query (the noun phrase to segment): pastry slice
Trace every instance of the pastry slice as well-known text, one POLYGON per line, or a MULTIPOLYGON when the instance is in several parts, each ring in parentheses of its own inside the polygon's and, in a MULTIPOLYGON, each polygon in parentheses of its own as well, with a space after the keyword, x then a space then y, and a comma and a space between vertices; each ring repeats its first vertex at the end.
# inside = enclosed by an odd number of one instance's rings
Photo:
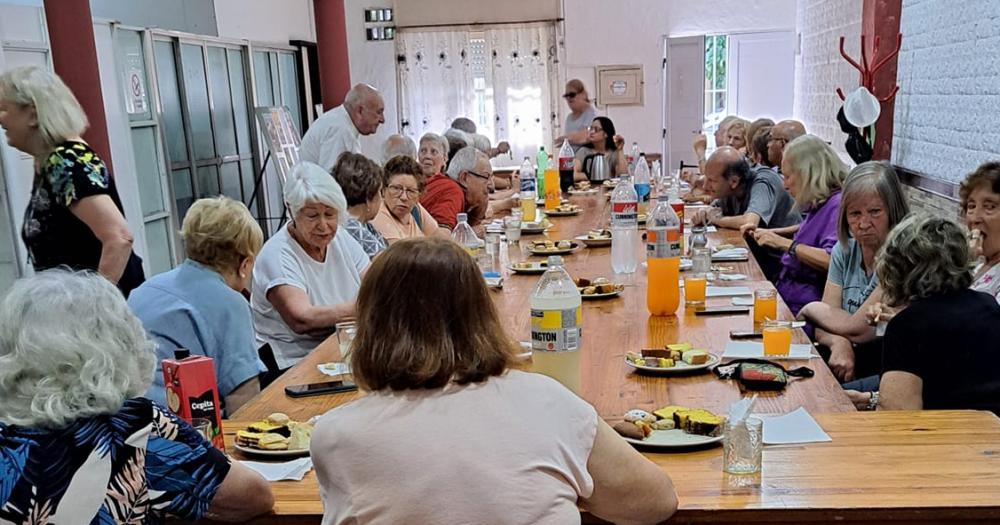
POLYGON ((622 421, 611 427, 622 436, 627 438, 641 440, 645 438, 643 430, 631 422, 626 421, 622 421))
POLYGON ((670 406, 666 406, 656 410, 653 413, 659 418, 664 419, 668 419, 673 420, 675 412, 689 410, 687 407, 672 405, 670 406))
POLYGON ((684 352, 682 358, 684 362, 690 365, 699 365, 707 363, 709 359, 709 354, 703 350, 689 350, 684 352))
POLYGON ((254 447, 264 450, 287 450, 289 447, 289 438, 273 433, 267 433, 262 435, 258 442, 257 447, 254 447))

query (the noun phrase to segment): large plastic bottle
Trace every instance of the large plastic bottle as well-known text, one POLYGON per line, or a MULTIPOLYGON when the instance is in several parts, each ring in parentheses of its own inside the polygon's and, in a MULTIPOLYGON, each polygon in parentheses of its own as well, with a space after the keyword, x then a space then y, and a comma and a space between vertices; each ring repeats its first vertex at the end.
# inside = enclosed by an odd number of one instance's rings
POLYGON ((579 361, 582 314, 580 293, 575 283, 562 266, 562 258, 558 256, 550 256, 548 260, 548 269, 542 276, 533 291, 530 301, 531 316, 532 370, 552 377, 577 394, 580 394, 580 368, 579 361))
POLYGON ((545 151, 544 146, 540 146, 539 151, 536 156, 536 193, 539 195, 544 195, 544 173, 548 165, 548 155, 545 151))
POLYGON ((530 160, 526 155, 519 171, 520 193, 522 216, 522 221, 533 222, 536 220, 536 200, 537 196, 536 189, 536 175, 530 160))
POLYGON ((623 174, 612 193, 611 200, 611 219, 612 241, 611 255, 612 259, 612 268, 615 273, 635 273, 638 264, 636 251, 638 239, 638 212, 637 195, 631 179, 627 174, 623 174))
POLYGON ((568 140, 564 140, 559 152, 558 160, 559 178, 560 189, 564 192, 568 192, 573 187, 574 181, 574 152, 568 140))
POLYGON ((547 164, 543 177, 544 193, 544 206, 545 210, 553 210, 557 208, 561 201, 561 195, 559 181, 559 176, 558 167, 553 163, 551 158, 547 158, 547 164))
POLYGON ((640 153, 634 169, 633 180, 638 201, 638 213, 641 215, 647 215, 650 201, 651 186, 650 185, 650 171, 644 153, 640 153))
POLYGON ((679 286, 681 245, 680 230, 681 222, 670 204, 669 194, 664 192, 658 199, 647 220, 646 230, 647 236, 646 252, 647 258, 647 308, 652 316, 674 315, 680 303, 680 293, 679 286))
POLYGON ((627 156, 628 168, 630 175, 634 175, 634 170, 638 157, 640 153, 639 146, 637 142, 633 142, 630 150, 627 156))
POLYGON ((468 222, 468 217, 466 213, 459 213, 457 216, 457 223, 451 234, 452 240, 461 246, 478 262, 482 249, 482 243, 468 222))

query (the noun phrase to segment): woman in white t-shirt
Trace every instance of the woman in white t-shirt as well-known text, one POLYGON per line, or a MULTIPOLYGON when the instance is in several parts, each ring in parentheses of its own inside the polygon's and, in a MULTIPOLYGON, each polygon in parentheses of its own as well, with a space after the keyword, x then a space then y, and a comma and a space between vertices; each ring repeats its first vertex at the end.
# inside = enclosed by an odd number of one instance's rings
POLYGON ((253 270, 251 304, 258 344, 270 344, 278 369, 284 370, 298 362, 330 334, 338 322, 353 318, 355 310, 354 304, 361 280, 370 261, 359 243, 344 228, 338 228, 338 221, 346 218, 346 200, 340 187, 331 175, 314 163, 301 162, 290 173, 284 188, 284 199, 292 219, 264 244, 253 270))
POLYGON ((671 480, 662 469, 635 451, 600 418, 594 408, 551 378, 510 368, 517 346, 507 336, 475 261, 457 244, 443 239, 406 239, 393 244, 374 261, 358 295, 358 331, 350 358, 356 382, 369 394, 325 414, 317 424, 310 446, 324 503, 323 524, 467 523, 520 524, 580 523, 580 506, 599 517, 617 523, 653 523, 668 519, 678 504, 671 480))

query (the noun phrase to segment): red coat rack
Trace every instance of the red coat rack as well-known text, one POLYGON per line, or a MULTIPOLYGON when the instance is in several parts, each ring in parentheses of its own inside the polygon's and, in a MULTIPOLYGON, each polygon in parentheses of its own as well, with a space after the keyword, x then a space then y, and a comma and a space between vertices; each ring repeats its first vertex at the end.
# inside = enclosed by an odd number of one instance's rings
MULTIPOLYGON (((891 92, 880 98, 874 91, 874 81, 875 73, 880 69, 890 60, 898 54, 901 44, 902 35, 898 33, 896 39, 895 48, 883 58, 878 59, 880 43, 880 36, 874 36, 873 57, 874 65, 870 67, 866 50, 866 36, 862 34, 860 38, 861 46, 861 57, 863 63, 859 64, 846 53, 844 47, 845 37, 841 36, 839 42, 839 50, 844 59, 861 73, 861 86, 866 87, 882 103, 892 100, 898 91, 899 85, 895 86, 891 92)), ((840 87, 835 90, 841 100, 845 100, 845 95, 840 87)))

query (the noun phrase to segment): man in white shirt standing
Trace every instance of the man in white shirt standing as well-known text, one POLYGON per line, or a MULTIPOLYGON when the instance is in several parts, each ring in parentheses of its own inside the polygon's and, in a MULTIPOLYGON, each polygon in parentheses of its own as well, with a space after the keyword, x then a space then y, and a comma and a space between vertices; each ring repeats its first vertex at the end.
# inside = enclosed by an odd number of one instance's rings
POLYGON ((341 153, 348 151, 361 154, 360 136, 374 134, 380 124, 384 123, 384 102, 378 91, 373 87, 366 84, 357 84, 348 93, 342 105, 324 113, 309 128, 302 140, 299 151, 299 160, 313 162, 328 171, 333 167, 341 153))

